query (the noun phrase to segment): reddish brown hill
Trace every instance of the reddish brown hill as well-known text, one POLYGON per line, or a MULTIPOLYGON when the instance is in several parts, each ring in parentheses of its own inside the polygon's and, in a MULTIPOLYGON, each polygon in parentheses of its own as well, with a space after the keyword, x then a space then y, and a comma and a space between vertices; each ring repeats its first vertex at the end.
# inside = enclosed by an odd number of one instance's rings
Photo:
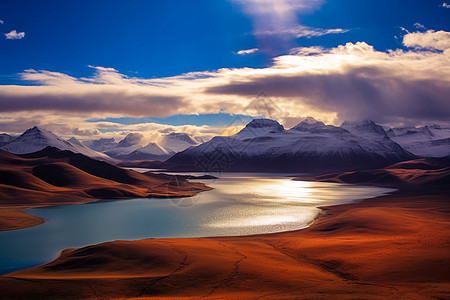
POLYGON ((116 241, 64 251, 59 258, 45 265, 31 269, 19 271, 0 277, 0 289, 5 299, 227 299, 448 299, 450 288, 449 280, 450 256, 448 248, 450 242, 449 203, 446 196, 415 196, 407 193, 380 197, 351 204, 326 208, 327 213, 308 229, 298 231, 258 236, 184 239, 152 239, 136 241, 116 241))
POLYGON ((18 156, 0 150, 0 195, 4 195, 0 200, 0 204, 57 203, 79 201, 93 201, 99 198, 118 198, 164 196, 169 194, 173 196, 190 196, 204 190, 210 189, 202 184, 181 180, 177 186, 169 184, 171 178, 167 175, 153 174, 142 174, 103 162, 94 160, 83 155, 49 147, 36 153, 18 156))
POLYGON ((450 185, 450 168, 447 160, 431 159, 418 159, 409 161, 402 162, 380 169, 358 171, 323 174, 315 177, 308 177, 304 176, 297 178, 301 180, 309 179, 317 181, 326 181, 346 183, 397 187, 402 186, 445 186, 450 185))

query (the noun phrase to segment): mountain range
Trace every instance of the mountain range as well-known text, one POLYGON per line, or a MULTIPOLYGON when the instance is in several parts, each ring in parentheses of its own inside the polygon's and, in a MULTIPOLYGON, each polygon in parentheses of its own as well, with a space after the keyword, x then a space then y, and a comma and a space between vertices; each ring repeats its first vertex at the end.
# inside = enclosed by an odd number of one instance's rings
POLYGON ((186 133, 171 133, 163 136, 159 143, 151 142, 146 142, 143 135, 138 133, 130 133, 122 140, 118 142, 113 138, 108 139, 104 138, 97 140, 82 142, 73 137, 68 140, 65 140, 51 132, 36 126, 27 130, 19 136, 15 137, 5 134, 0 134, 0 149, 15 154, 24 154, 39 151, 49 146, 64 150, 80 153, 92 158, 115 163, 120 161, 137 160, 166 160, 176 153, 192 146, 200 144, 186 133))
POLYGON ((104 151, 104 153, 116 159, 128 161, 131 160, 157 160, 162 161, 168 159, 176 153, 184 150, 192 146, 200 145, 199 143, 186 133, 174 133, 176 132, 164 135, 159 143, 154 142, 146 143, 143 135, 138 133, 129 133, 123 140, 116 144, 109 142, 112 147, 104 151))
POLYGON ((414 127, 392 128, 387 131, 387 135, 394 141, 400 144, 405 149, 421 157, 442 157, 450 155, 450 128, 442 128, 438 125, 434 125, 430 126, 426 126, 418 128, 414 127))
POLYGON ((49 146, 57 148, 61 150, 67 150, 76 153, 80 153, 92 158, 109 161, 113 161, 109 156, 91 149, 83 145, 79 141, 72 137, 69 141, 64 140, 53 133, 44 129, 39 128, 36 126, 27 130, 21 135, 15 138, 10 137, 9 142, 2 145, 0 149, 15 154, 25 154, 39 151, 49 146))
MULTIPOLYGON (((288 130, 274 120, 264 119, 253 120, 243 129, 235 135, 226 137, 216 137, 211 140, 196 147, 189 148, 175 155, 166 162, 170 165, 176 166, 175 169, 198 170, 210 172, 221 171, 278 171, 301 172, 378 168, 402 161, 413 159, 418 156, 390 138, 383 127, 369 120, 358 122, 345 122, 339 127, 325 124, 312 118, 308 118, 299 124, 288 130)), ((446 135, 450 136, 450 131, 441 129, 441 136, 446 135)), ((438 153, 443 156, 450 155, 450 146, 445 153, 438 153)), ((432 150, 428 150, 426 154, 432 154, 432 150)))
POLYGON ((39 151, 49 146, 85 155, 92 158, 115 163, 122 161, 146 161, 150 160, 165 161, 168 169, 207 171, 288 171, 303 172, 327 170, 356 169, 382 167, 398 162, 421 157, 443 157, 450 156, 450 128, 443 128, 438 125, 421 127, 385 128, 369 120, 357 122, 344 121, 340 127, 327 125, 310 117, 290 129, 286 129, 276 121, 268 119, 255 119, 235 135, 229 136, 217 136, 206 142, 185 133, 171 133, 164 136, 157 142, 148 142, 141 133, 130 133, 123 139, 117 142, 114 138, 105 138, 81 142, 74 138, 64 140, 51 132, 36 126, 25 131, 22 135, 15 137, 0 133, 0 149, 15 154, 24 154, 39 151))

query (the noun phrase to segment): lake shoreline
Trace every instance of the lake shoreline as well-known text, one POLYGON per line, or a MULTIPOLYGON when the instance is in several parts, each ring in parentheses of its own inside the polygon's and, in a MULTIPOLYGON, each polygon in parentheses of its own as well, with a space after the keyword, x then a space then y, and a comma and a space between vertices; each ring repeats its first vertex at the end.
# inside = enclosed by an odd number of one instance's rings
POLYGON ((204 298, 233 298, 252 299, 258 297, 280 299, 298 297, 324 299, 331 296, 374 298, 384 297, 443 298, 450 296, 450 255, 447 250, 450 243, 450 225, 448 221, 450 216, 449 189, 441 187, 431 191, 428 187, 403 188, 388 195, 367 199, 354 203, 320 208, 324 211, 309 228, 287 232, 238 237, 152 239, 110 242, 64 251, 59 258, 43 266, 11 273, 0 278, 0 288, 9 288, 8 296, 13 298, 36 295, 45 299, 49 290, 68 299, 102 297, 130 298, 137 297, 204 298), (63 290, 56 282, 65 282, 63 290), (94 265, 87 262, 99 262, 94 265))
MULTIPOLYGON (((67 199, 63 202, 50 202, 28 203, 22 203, 11 205, 0 205, 0 232, 13 230, 24 229, 34 227, 46 223, 45 219, 27 213, 24 211, 35 208, 64 206, 69 205, 78 205, 90 203, 96 203, 104 201, 117 201, 135 199, 144 199, 148 198, 163 199, 173 199, 193 197, 200 193, 213 190, 213 188, 203 183, 187 181, 194 187, 203 186, 203 189, 191 190, 195 195, 187 195, 186 192, 177 192, 170 194, 152 193, 147 196, 139 197, 122 197, 107 199, 99 199, 75 197, 72 199, 67 199)), ((317 182, 321 182, 314 177, 306 176, 302 178, 292 175, 281 174, 283 178, 291 178, 291 180, 295 180, 317 182)), ((200 177, 192 176, 168 174, 162 174, 159 173, 155 175, 176 176, 186 180, 204 179, 200 177)), ((331 183, 347 184, 347 183, 336 181, 328 181, 331 183)), ((362 184, 350 184, 348 185, 364 187, 362 184)), ((272 175, 272 173, 262 173, 268 175, 272 175)), ((367 184, 367 186, 377 186, 373 185, 367 184)), ((241 173, 244 174, 254 174, 252 173, 241 173)), ((215 180, 220 178, 214 177, 215 180)), ((396 188, 391 186, 388 188, 396 188)))
POLYGON ((117 240, 136 240, 152 238, 185 238, 247 236, 284 232, 303 229, 311 225, 322 210, 318 207, 354 202, 361 199, 383 195, 393 190, 384 188, 360 187, 353 185, 329 183, 317 183, 310 181, 294 181, 282 174, 275 177, 250 173, 244 175, 231 173, 225 175, 218 181, 201 180, 214 189, 207 193, 191 198, 170 199, 164 198, 140 198, 91 202, 83 204, 55 205, 43 206, 24 211, 29 215, 36 216, 39 224, 45 220, 46 224, 32 229, 0 233, 0 243, 9 246, 0 250, 0 275, 42 265, 54 259, 54 254, 63 249, 76 248, 117 240))
POLYGON ((137 197, 137 196, 121 198, 103 199, 81 198, 77 197, 72 200, 74 201, 56 202, 45 202, 33 204, 33 203, 14 204, 9 206, 4 204, 0 205, 0 232, 13 230, 24 229, 34 227, 45 223, 45 220, 39 217, 31 215, 26 213, 25 210, 43 207, 60 206, 93 203, 112 200, 112 201, 121 200, 153 198, 157 199, 168 198, 175 199, 195 196, 199 193, 212 190, 212 188, 206 185, 188 182, 193 186, 192 190, 187 193, 185 191, 177 193, 172 191, 172 195, 160 193, 148 194, 148 196, 137 197))

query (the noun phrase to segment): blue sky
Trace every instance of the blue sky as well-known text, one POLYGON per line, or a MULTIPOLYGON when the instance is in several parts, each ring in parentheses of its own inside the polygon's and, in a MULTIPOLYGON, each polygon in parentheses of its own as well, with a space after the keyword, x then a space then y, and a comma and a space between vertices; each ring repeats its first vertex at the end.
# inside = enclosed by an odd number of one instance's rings
MULTIPOLYGON (((406 51, 413 49, 404 43, 403 38, 408 32, 450 32, 450 10, 443 0, 411 1, 389 0, 252 0, 248 1, 236 0, 151 0, 94 0, 60 1, 15 0, 2 2, 0 13, 0 57, 0 87, 8 85, 25 86, 48 86, 48 79, 42 79, 43 73, 23 75, 31 70, 57 73, 59 77, 68 76, 82 81, 86 78, 97 79, 102 71, 93 67, 112 68, 118 77, 148 80, 166 78, 192 72, 200 72, 204 75, 222 68, 243 70, 247 68, 258 69, 270 68, 274 64, 273 60, 288 54, 296 47, 319 47, 330 49, 349 43, 365 42, 381 52, 399 49, 406 51), (248 54, 238 54, 240 50, 258 49, 248 54), (283 10, 282 5, 289 6, 290 10, 283 10)), ((242 111, 233 111, 232 105, 218 106, 216 110, 202 103, 202 108, 197 111, 179 109, 165 116, 157 107, 154 115, 140 115, 124 112, 122 121, 120 112, 114 110, 114 114, 89 115, 86 120, 105 120, 124 124, 140 123, 145 120, 176 125, 183 123, 213 125, 224 124, 223 112, 231 116, 242 111), (187 117, 182 121, 184 114, 198 117, 187 117)), ((172 95, 173 105, 184 102, 172 95)), ((19 114, 28 111, 23 108, 11 111, 19 114)), ((48 111, 48 107, 43 107, 35 111, 48 111)), ((227 91, 224 97, 231 94, 227 91)), ((292 114, 286 117, 295 118, 292 114)))
MULTIPOLYGON (((0 12, 0 19, 5 22, 0 27, 2 34, 15 30, 26 34, 22 40, 0 40, 0 66, 1 84, 26 84, 17 80, 17 74, 26 69, 41 69, 66 73, 75 76, 89 76, 92 72, 88 65, 112 67, 124 74, 146 78, 172 76, 188 72, 211 70, 228 67, 264 67, 270 64, 272 56, 288 53, 289 48, 281 49, 271 55, 263 53, 245 56, 235 55, 238 50, 262 47, 253 34, 252 19, 241 9, 239 4, 226 0, 198 0, 190 1, 178 0, 162 1, 132 0, 84 0, 70 1, 50 0, 44 1, 16 0, 3 2, 0 12)), ((348 42, 365 41, 379 50, 396 48, 402 45, 394 38, 402 33, 400 26, 413 31, 415 22, 436 30, 450 30, 449 11, 440 7, 443 1, 435 0, 421 1, 388 0, 328 0, 317 11, 297 14, 303 25, 319 28, 341 28, 350 29, 349 33, 324 35, 320 37, 293 39, 291 47, 317 45, 332 47, 348 42)))

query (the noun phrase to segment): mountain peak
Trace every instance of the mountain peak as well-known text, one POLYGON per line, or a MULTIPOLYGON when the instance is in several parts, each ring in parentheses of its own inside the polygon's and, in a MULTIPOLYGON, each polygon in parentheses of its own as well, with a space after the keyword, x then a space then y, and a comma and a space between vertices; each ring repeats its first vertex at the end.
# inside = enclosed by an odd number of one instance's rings
POLYGON ((198 143, 194 140, 192 138, 189 134, 185 133, 171 132, 173 133, 167 134, 164 138, 166 139, 186 142, 193 145, 197 144, 198 143))
POLYGON ((61 140, 57 135, 52 132, 37 126, 34 126, 34 127, 27 129, 20 137, 30 138, 34 139, 38 139, 55 140, 53 139, 61 140))
POLYGON ((386 133, 382 126, 378 125, 374 121, 370 120, 364 120, 360 121, 344 121, 341 126, 341 128, 343 128, 347 130, 356 135, 362 136, 367 135, 382 137, 386 137, 386 133))
POLYGON ((267 134, 275 132, 284 132, 284 127, 275 120, 267 119, 254 119, 249 123, 239 132, 235 136, 239 138, 253 138, 266 135, 267 134))
POLYGON ((315 119, 315 118, 309 116, 305 118, 300 124, 311 124, 322 123, 323 125, 323 122, 320 122, 315 119))
POLYGON ((118 143, 117 147, 128 147, 136 145, 140 143, 144 137, 142 134, 138 133, 129 133, 125 138, 118 143))
POLYGON ((63 140, 57 136, 53 133, 44 129, 35 126, 25 131, 25 132, 17 138, 13 140, 9 143, 2 146, 2 149, 15 154, 22 154, 35 152, 43 149, 48 146, 55 147, 61 149, 68 149, 73 150, 71 144, 63 140))
POLYGON ((291 129, 291 130, 298 131, 309 131, 314 130, 323 129, 327 128, 327 125, 320 121, 318 121, 312 117, 308 117, 305 119, 300 123, 292 128, 291 129))
POLYGON ((246 125, 247 128, 269 128, 267 127, 274 128, 278 128, 276 129, 282 128, 284 129, 282 125, 280 125, 277 121, 269 119, 255 119, 246 125))
POLYGON ((46 131, 42 129, 37 126, 35 126, 33 127, 28 129, 22 134, 30 133, 41 132, 46 131))

